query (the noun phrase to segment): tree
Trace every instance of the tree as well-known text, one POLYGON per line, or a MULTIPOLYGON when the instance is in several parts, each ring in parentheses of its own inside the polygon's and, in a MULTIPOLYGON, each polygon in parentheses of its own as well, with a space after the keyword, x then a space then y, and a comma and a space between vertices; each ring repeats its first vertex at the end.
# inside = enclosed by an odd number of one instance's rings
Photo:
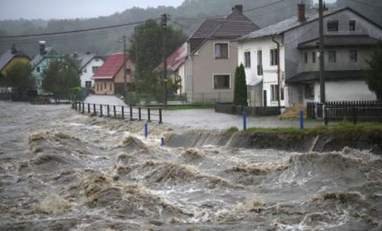
POLYGON ((377 49, 372 53, 371 58, 370 60, 366 60, 366 61, 369 66, 367 70, 365 72, 365 80, 368 85, 369 89, 376 94, 378 100, 382 100, 382 42, 378 42, 377 49))
MULTIPOLYGON (((136 27, 135 31, 130 39, 130 45, 128 50, 130 59, 136 63, 138 76, 145 75, 152 72, 163 60, 163 29, 161 25, 154 20, 150 19, 143 24, 136 27)), ((186 41, 187 37, 183 34, 182 30, 175 29, 171 26, 168 26, 166 35, 167 37, 167 43, 166 52, 168 56, 177 49, 182 43, 186 41)))
POLYGON ((248 106, 247 97, 247 89, 245 72, 243 64, 242 64, 236 68, 235 75, 234 97, 234 105, 241 106, 248 106))
POLYGON ((21 62, 14 62, 16 63, 12 64, 6 72, 4 77, 1 82, 1 85, 5 87, 11 87, 13 93, 17 100, 21 100, 24 98, 23 96, 27 91, 35 88, 35 83, 31 73, 32 73, 32 68, 30 64, 29 63, 21 62))
POLYGON ((62 59, 54 59, 48 64, 47 68, 43 70, 42 75, 42 87, 45 91, 50 92, 53 94, 56 101, 63 98, 69 98, 74 89, 80 86, 80 80, 81 72, 77 66, 74 60, 69 57, 66 57, 62 59))

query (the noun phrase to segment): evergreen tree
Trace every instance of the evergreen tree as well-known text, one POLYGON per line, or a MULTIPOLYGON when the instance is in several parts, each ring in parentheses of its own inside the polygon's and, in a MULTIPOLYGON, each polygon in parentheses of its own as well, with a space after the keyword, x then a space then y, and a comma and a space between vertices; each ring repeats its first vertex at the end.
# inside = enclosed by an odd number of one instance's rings
POLYGON ((69 98, 72 91, 80 86, 80 78, 81 72, 78 68, 75 62, 70 57, 66 57, 63 59, 55 59, 50 62, 47 68, 43 70, 42 75, 43 80, 42 81, 42 87, 45 91, 50 92, 53 94, 56 101, 61 98, 69 98))
POLYGON ((365 78, 365 80, 368 85, 369 89, 376 94, 378 100, 382 100, 382 42, 381 42, 377 44, 377 49, 373 52, 371 56, 371 60, 367 60, 367 62, 369 66, 365 73, 366 80, 365 78))
POLYGON ((242 64, 236 68, 235 75, 234 97, 234 105, 239 106, 248 106, 247 97, 247 89, 245 72, 243 64, 242 64))
POLYGON ((35 88, 35 85, 34 80, 31 73, 32 73, 32 68, 30 64, 28 63, 21 62, 17 62, 13 64, 12 64, 6 72, 4 77, 1 82, 1 85, 5 87, 11 87, 13 93, 17 100, 22 100, 24 95, 27 91, 35 88))

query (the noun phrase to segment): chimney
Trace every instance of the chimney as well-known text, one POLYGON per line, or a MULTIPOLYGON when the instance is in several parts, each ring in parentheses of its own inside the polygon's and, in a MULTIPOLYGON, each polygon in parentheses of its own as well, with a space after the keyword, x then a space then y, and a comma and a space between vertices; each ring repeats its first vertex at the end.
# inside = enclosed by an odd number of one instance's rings
POLYGON ((44 55, 45 53, 45 41, 39 41, 39 45, 40 55, 44 55))
POLYGON ((237 10, 241 13, 243 13, 243 5, 235 5, 234 8, 234 10, 237 10))
POLYGON ((306 20, 305 13, 305 4, 303 3, 299 4, 298 5, 298 21, 303 22, 306 20))
POLYGON ((16 44, 13 44, 11 48, 11 54, 16 54, 17 50, 16 48, 16 44))

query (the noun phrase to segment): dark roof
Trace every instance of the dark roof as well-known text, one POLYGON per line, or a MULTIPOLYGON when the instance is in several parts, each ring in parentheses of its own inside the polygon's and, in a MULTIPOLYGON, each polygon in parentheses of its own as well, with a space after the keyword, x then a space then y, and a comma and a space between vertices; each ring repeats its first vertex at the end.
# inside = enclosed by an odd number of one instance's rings
MULTIPOLYGON (((324 37, 324 43, 325 47, 353 47, 351 46, 357 47, 364 46, 362 47, 372 46, 376 46, 377 44, 380 40, 373 38, 368 35, 330 35, 324 37)), ((314 38, 316 39, 311 40, 298 44, 298 49, 311 48, 318 48, 319 44, 319 38, 314 38)))
POLYGON ((39 53, 36 57, 35 56, 31 62, 31 64, 33 68, 37 66, 43 59, 43 58, 48 57, 63 57, 63 55, 58 51, 55 48, 49 47, 45 49, 45 53, 42 55, 39 53))
MULTIPOLYGON (((324 72, 324 76, 325 80, 333 80, 331 81, 338 80, 343 80, 362 79, 363 77, 363 71, 357 70, 346 70, 344 71, 326 71, 324 72)), ((287 85, 288 84, 293 84, 306 82, 313 81, 319 81, 319 72, 317 71, 315 72, 304 72, 296 75, 286 80, 287 85)))
POLYGON ((189 39, 191 50, 192 53, 196 51, 206 40, 211 39, 235 39, 251 32, 259 29, 260 28, 249 19, 238 9, 234 9, 231 13, 224 18, 219 18, 209 19, 205 20, 202 24, 196 31, 189 39))
MULTIPOLYGON (((307 15, 305 21, 299 21, 297 16, 294 16, 290 18, 269 26, 253 32, 249 34, 245 35, 238 39, 239 40, 247 40, 270 36, 282 34, 286 32, 318 20, 319 16, 318 14, 315 14, 311 15, 307 15)), ((347 8, 343 8, 331 11, 324 12, 324 18, 332 15, 342 11, 348 10, 352 12, 361 17, 370 23, 382 29, 382 27, 378 24, 369 19, 361 14, 355 11, 349 7, 345 7, 347 8)))
POLYGON ((70 56, 77 62, 78 66, 80 69, 81 70, 90 62, 94 59, 97 58, 104 60, 105 60, 104 57, 100 56, 98 56, 94 53, 87 52, 83 53, 75 53, 70 56))
MULTIPOLYGON (((172 71, 176 71, 182 64, 184 64, 187 58, 187 42, 185 42, 175 51, 169 56, 167 58, 167 69, 172 71)), ((163 62, 155 69, 158 70, 162 70, 163 68, 163 62)))
MULTIPOLYGON (((124 57, 123 53, 117 53, 112 55, 111 55, 101 67, 93 76, 92 79, 113 79, 115 76, 123 66, 123 61, 124 57)), ((127 57, 128 59, 128 54, 127 57)))
POLYGON ((24 52, 17 50, 15 51, 17 52, 12 54, 12 50, 11 49, 7 51, 0 57, 0 71, 15 57, 28 57, 26 58, 30 59, 24 52))

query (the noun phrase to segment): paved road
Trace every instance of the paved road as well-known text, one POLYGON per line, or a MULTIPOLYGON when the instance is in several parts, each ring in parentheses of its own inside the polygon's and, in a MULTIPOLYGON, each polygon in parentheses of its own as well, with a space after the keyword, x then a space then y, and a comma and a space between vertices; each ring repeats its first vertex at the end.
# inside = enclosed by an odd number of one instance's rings
MULTIPOLYGON (((188 110, 164 111, 163 114, 163 122, 169 124, 180 126, 184 126, 197 129, 227 129, 231 127, 236 127, 242 130, 243 124, 243 120, 241 116, 231 115, 221 113, 217 113, 212 109, 190 109, 188 110)), ((277 128, 278 127, 294 127, 299 128, 299 120, 280 120, 275 116, 268 117, 247 117, 247 127, 277 128)), ((85 99, 85 103, 107 104, 112 105, 126 105, 122 100, 114 96, 92 95, 85 99)), ((308 128, 315 127, 323 124, 322 122, 312 121, 306 121, 304 126, 308 128)))

